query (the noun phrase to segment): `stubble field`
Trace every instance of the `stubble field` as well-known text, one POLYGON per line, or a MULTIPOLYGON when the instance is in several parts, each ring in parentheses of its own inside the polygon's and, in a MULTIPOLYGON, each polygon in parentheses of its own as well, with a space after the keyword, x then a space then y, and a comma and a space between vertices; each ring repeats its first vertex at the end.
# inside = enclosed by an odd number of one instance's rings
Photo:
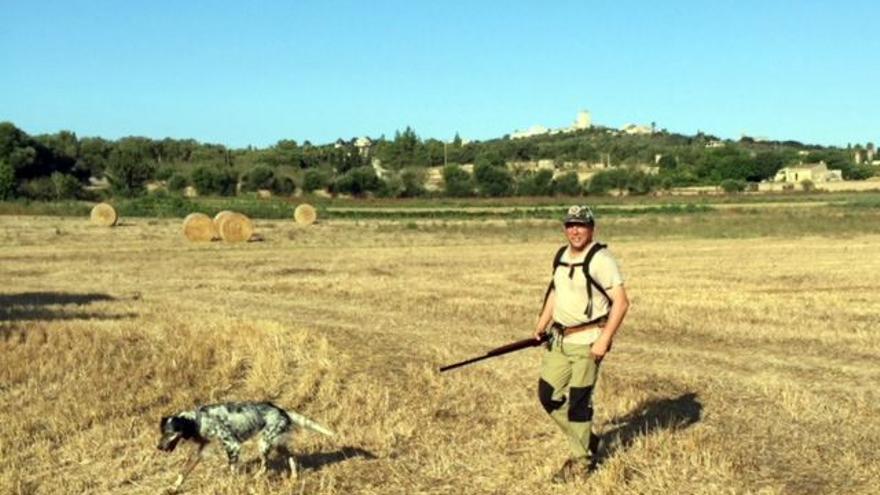
POLYGON ((535 389, 541 350, 531 349, 439 375, 436 368, 530 334, 549 274, 552 255, 563 239, 558 224, 548 221, 381 222, 326 221, 304 230, 282 220, 256 222, 265 242, 188 244, 180 234, 180 220, 127 219, 113 230, 90 226, 83 218, 0 216, 0 489, 1 493, 158 493, 172 484, 190 447, 167 454, 156 450, 159 417, 200 404, 228 400, 268 400, 311 417, 337 431, 334 439, 301 432, 288 443, 303 468, 298 478, 290 480, 280 460, 259 478, 256 445, 246 443, 241 474, 229 473, 222 449, 213 449, 181 488, 184 493, 432 494, 635 493, 876 493, 880 470, 880 334, 880 215, 874 208, 845 216, 811 208, 795 233, 768 234, 767 223, 782 221, 777 213, 714 212, 715 219, 692 215, 607 219, 598 230, 621 262, 633 306, 609 356, 602 364, 594 427, 602 441, 599 470, 586 482, 552 486, 547 480, 566 458, 566 444, 537 402, 535 389), (718 225, 730 225, 731 236, 719 235, 718 225))

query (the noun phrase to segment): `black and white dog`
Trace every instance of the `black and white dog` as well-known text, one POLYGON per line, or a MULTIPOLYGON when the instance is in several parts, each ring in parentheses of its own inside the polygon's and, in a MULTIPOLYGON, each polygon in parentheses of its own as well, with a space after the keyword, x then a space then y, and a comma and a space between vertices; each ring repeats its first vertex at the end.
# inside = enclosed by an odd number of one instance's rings
MULTIPOLYGON (((335 434, 320 424, 294 412, 286 411, 269 402, 241 402, 207 405, 162 418, 160 424, 161 438, 157 448, 171 453, 182 439, 192 441, 198 445, 198 449, 190 458, 185 468, 176 481, 175 488, 179 487, 187 476, 200 461, 203 449, 213 440, 221 442, 226 452, 230 466, 234 470, 239 457, 241 443, 258 434, 261 465, 258 474, 265 472, 269 455, 273 448, 281 446, 283 438, 296 426, 330 436, 335 434)), ((296 468, 293 458, 289 456, 288 461, 291 471, 291 476, 296 476, 296 468)))

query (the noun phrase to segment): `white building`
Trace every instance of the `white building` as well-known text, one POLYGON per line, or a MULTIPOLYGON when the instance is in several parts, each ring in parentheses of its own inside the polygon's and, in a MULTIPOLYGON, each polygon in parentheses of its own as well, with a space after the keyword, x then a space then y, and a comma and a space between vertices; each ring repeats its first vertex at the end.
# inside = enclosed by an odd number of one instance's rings
POLYGON ((623 133, 631 135, 647 135, 653 133, 652 127, 647 125, 627 124, 622 127, 621 130, 623 133))
POLYGON ((510 134, 510 139, 519 139, 541 135, 547 134, 551 131, 549 129, 543 126, 539 125, 534 125, 523 131, 519 131, 517 130, 510 134))
POLYGON ((583 111, 578 112, 577 117, 573 126, 575 130, 581 130, 588 129, 592 127, 591 118, 590 112, 586 110, 581 110, 583 111))
POLYGON ((833 169, 828 169, 823 160, 817 163, 794 165, 796 166, 785 167, 778 171, 773 180, 775 182, 799 183, 805 180, 813 182, 826 182, 842 180, 842 174, 841 170, 833 169))
POLYGON ((592 128, 592 123, 590 111, 585 110, 580 110, 577 115, 575 121, 572 126, 554 129, 550 129, 541 125, 534 125, 523 131, 517 130, 510 134, 510 139, 519 139, 542 135, 565 133, 569 133, 592 128))

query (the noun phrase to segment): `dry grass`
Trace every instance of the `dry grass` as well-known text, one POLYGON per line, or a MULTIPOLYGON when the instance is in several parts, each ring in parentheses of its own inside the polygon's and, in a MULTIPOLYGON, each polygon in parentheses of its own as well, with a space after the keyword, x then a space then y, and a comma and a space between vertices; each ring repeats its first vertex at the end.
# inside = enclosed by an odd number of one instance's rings
MULTIPOLYGON (((278 465, 265 478, 229 474, 221 452, 213 451, 183 487, 189 493, 407 494, 412 493, 875 493, 880 473, 879 337, 876 328, 880 313, 880 235, 851 235, 835 242, 819 237, 742 239, 615 238, 612 246, 628 276, 633 309, 599 380, 596 427, 605 442, 600 470, 583 485, 552 486, 546 480, 565 458, 565 444, 537 403, 535 389, 539 350, 525 351, 439 375, 437 367, 527 335, 535 318, 559 235, 553 223, 463 223, 435 230, 406 225, 328 221, 303 230, 287 222, 256 222, 267 242, 252 244, 189 244, 179 232, 179 220, 129 219, 117 229, 101 229, 76 218, 0 217, 0 356, 0 493, 157 493, 172 483, 186 453, 157 451, 159 417, 198 403, 231 399, 269 399, 314 418, 339 432, 334 440, 303 432, 289 446, 306 468, 298 480, 288 480, 278 465)), ((243 457, 248 473, 256 471, 256 453, 249 443, 243 457)), ((610 233, 632 219, 621 219, 602 226, 610 233)))

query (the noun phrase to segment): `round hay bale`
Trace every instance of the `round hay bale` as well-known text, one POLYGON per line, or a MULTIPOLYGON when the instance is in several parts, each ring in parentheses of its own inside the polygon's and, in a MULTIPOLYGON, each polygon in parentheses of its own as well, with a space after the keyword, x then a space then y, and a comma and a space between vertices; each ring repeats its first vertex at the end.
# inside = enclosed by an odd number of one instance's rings
POLYGON ((218 229, 219 231, 219 226, 222 219, 226 217, 228 215, 235 213, 235 212, 228 210, 224 210, 219 212, 214 216, 213 220, 215 225, 218 229))
POLYGON ((119 219, 116 210, 109 203, 99 203, 91 209, 90 218, 91 222, 96 225, 109 227, 115 225, 119 219))
POLYGON ((304 203, 297 206, 294 212, 294 219, 297 224, 304 225, 311 225, 317 220, 317 212, 315 208, 307 203, 304 203))
POLYGON ((240 213, 234 212, 230 212, 221 218, 217 229, 220 236, 224 241, 231 242, 239 242, 248 241, 254 233, 253 225, 250 219, 246 216, 240 213))
POLYGON ((217 230, 213 221, 208 215, 201 213, 191 213, 184 218, 183 225, 183 234, 189 241, 198 242, 205 242, 213 240, 217 237, 217 230))

